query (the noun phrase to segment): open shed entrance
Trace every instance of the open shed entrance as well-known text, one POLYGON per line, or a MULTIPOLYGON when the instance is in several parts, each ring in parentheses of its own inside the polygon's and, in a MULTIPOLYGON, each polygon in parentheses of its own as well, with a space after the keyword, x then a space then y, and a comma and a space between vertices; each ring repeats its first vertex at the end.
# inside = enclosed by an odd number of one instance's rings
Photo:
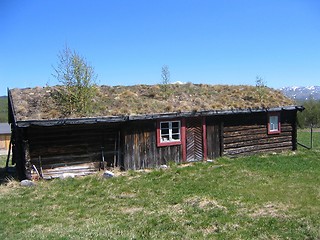
POLYGON ((60 177, 62 175, 68 173, 76 175, 86 175, 108 167, 117 167, 119 164, 120 152, 119 154, 120 136, 120 132, 117 124, 111 125, 104 125, 74 125, 55 127, 32 127, 28 129, 27 133, 29 140, 26 144, 26 163, 29 163, 31 175, 39 175, 39 177, 50 178, 60 177))

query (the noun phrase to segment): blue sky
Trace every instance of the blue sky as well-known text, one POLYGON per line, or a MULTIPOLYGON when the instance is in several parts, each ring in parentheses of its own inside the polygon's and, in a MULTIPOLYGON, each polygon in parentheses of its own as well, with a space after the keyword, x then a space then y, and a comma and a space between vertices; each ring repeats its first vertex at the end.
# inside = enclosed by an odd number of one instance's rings
POLYGON ((34 1, 0 0, 0 95, 6 95, 6 88, 19 88, 50 85, 55 85, 59 82, 51 75, 58 60, 57 54, 67 45, 86 58, 95 69, 99 84, 112 85, 155 84, 161 82, 161 67, 168 64, 172 81, 215 84, 254 84, 257 74, 271 87, 320 85, 320 0, 228 0, 223 1, 209 0, 115 0, 111 1, 79 0, 58 0, 34 1))

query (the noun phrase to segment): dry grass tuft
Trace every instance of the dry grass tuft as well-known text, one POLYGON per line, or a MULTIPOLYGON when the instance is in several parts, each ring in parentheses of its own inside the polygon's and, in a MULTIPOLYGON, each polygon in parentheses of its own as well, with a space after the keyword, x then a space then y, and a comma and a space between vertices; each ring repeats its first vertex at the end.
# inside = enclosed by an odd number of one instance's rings
POLYGON ((5 182, 4 184, 0 185, 0 194, 2 194, 2 195, 15 193, 15 190, 20 187, 20 183, 18 181, 11 177, 6 177, 4 182, 5 182))
POLYGON ((190 205, 194 207, 198 207, 202 209, 217 209, 225 211, 227 211, 227 209, 226 207, 221 205, 214 199, 205 198, 197 197, 191 197, 193 198, 186 199, 185 202, 188 205, 190 205))
POLYGON ((134 214, 138 212, 142 212, 144 209, 141 207, 135 207, 127 208, 123 207, 125 208, 121 208, 121 212, 125 214, 134 214))
POLYGON ((258 205, 249 208, 242 203, 237 201, 236 205, 238 205, 238 213, 241 215, 246 215, 252 218, 270 217, 277 218, 286 218, 288 217, 287 213, 289 210, 289 206, 280 203, 270 202, 266 203, 263 205, 258 205))
POLYGON ((89 116, 82 116, 76 113, 69 116, 63 115, 63 109, 55 104, 53 98, 55 92, 64 88, 59 86, 39 88, 14 89, 10 90, 14 105, 14 109, 17 120, 33 120, 84 117, 94 117, 148 114, 174 112, 186 112, 210 110, 251 109, 276 107, 294 105, 293 101, 283 96, 280 92, 270 88, 265 88, 265 93, 263 98, 259 98, 259 93, 256 87, 252 86, 238 85, 239 86, 198 84, 186 83, 188 84, 171 84, 167 86, 167 90, 164 92, 160 85, 111 86, 103 86, 97 87, 97 94, 92 100, 95 104, 94 108, 89 116))
POLYGON ((288 210, 288 206, 282 204, 272 203, 268 203, 264 205, 259 207, 256 207, 256 209, 254 209, 252 213, 249 213, 249 216, 255 218, 266 217, 270 217, 283 218, 287 217, 286 213, 284 213, 288 210))

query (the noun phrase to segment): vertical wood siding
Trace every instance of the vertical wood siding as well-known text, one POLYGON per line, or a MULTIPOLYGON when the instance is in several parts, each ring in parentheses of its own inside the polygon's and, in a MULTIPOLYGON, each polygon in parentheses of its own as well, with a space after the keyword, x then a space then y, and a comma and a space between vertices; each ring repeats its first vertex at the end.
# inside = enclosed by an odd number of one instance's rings
POLYGON ((213 159, 221 156, 221 119, 216 117, 207 117, 206 122, 207 124, 206 128, 207 134, 207 155, 208 159, 213 159))
POLYGON ((198 161, 203 160, 203 152, 202 123, 202 119, 200 118, 190 118, 186 120, 186 136, 187 160, 188 162, 193 161, 198 161))
POLYGON ((123 168, 126 170, 131 169, 135 170, 139 169, 150 168, 158 167, 163 164, 168 164, 169 161, 173 161, 177 163, 181 162, 182 153, 182 149, 180 145, 174 146, 157 147, 156 140, 156 121, 132 121, 134 122, 129 122, 123 130, 124 143, 123 150, 124 155, 123 158, 123 168))
POLYGON ((1 134, 0 137, 0 149, 3 150, 8 150, 9 148, 11 136, 11 134, 1 134))

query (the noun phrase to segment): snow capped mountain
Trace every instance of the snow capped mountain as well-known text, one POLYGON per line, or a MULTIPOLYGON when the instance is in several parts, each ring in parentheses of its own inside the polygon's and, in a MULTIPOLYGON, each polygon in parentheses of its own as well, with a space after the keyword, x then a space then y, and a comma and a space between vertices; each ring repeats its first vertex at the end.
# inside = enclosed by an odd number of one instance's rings
POLYGON ((280 89, 281 92, 288 97, 297 100, 301 100, 301 101, 310 99, 312 98, 316 100, 320 100, 320 86, 313 86, 301 87, 293 86, 291 87, 284 87, 280 89))

